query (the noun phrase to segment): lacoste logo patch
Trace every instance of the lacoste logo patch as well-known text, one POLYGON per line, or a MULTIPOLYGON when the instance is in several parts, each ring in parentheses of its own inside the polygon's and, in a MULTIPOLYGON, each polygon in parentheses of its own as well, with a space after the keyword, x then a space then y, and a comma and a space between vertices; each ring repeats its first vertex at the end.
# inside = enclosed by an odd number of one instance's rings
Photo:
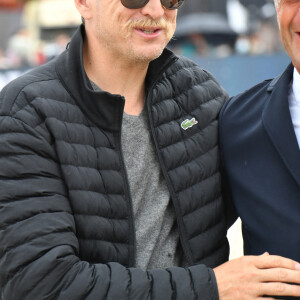
POLYGON ((185 120, 181 123, 181 128, 185 130, 186 130, 192 127, 197 124, 198 124, 198 121, 194 118, 190 119, 192 120, 187 119, 185 120))

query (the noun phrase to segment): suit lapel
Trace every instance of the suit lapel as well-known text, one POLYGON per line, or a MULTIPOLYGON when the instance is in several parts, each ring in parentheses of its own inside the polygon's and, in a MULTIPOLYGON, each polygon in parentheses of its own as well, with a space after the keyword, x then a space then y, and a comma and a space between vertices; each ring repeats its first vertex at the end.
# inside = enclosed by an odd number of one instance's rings
POLYGON ((293 67, 291 64, 279 78, 272 81, 268 90, 271 94, 263 112, 262 117, 264 126, 271 140, 286 166, 297 182, 300 186, 300 152, 290 114, 288 102, 288 95, 289 87, 293 74, 293 67))

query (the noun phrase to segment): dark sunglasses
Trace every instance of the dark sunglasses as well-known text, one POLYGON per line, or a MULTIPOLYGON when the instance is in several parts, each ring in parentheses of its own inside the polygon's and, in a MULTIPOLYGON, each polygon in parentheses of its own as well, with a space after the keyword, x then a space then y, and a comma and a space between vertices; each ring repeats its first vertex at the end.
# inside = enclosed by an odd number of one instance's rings
MULTIPOLYGON (((122 5, 129 9, 136 9, 144 7, 150 0, 121 0, 122 5)), ((172 10, 178 9, 183 4, 185 0, 161 0, 161 4, 167 9, 172 10)))

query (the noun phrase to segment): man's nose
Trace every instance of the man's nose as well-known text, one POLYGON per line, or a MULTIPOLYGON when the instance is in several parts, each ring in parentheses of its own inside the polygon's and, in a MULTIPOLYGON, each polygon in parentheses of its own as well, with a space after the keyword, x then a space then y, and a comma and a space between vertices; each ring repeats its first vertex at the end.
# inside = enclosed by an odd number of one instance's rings
POLYGON ((143 15, 151 16, 150 17, 155 20, 158 19, 159 19, 164 16, 165 10, 161 3, 161 0, 149 0, 149 2, 143 7, 141 11, 143 15))

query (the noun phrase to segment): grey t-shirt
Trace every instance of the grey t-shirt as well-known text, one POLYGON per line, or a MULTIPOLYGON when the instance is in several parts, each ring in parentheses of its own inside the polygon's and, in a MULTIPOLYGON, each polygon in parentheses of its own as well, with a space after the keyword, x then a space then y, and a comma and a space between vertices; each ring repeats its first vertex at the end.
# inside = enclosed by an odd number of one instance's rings
MULTIPOLYGON (((174 209, 167 186, 158 162, 149 128, 146 109, 145 106, 142 112, 139 116, 128 115, 124 113, 123 117, 121 141, 124 160, 127 172, 132 201, 136 234, 136 266, 144 270, 156 268, 165 268, 173 266, 182 266, 183 253, 179 241, 179 237, 174 209)), ((101 90, 92 81, 93 90, 101 90)))
POLYGON ((154 148, 149 129, 146 110, 144 109, 139 116, 128 115, 124 112, 122 130, 122 148, 129 181, 135 219, 136 237, 136 266, 143 269, 164 268, 175 266, 180 266, 182 252, 179 246, 179 238, 173 205, 170 199, 170 195, 164 178, 162 174, 154 148))

